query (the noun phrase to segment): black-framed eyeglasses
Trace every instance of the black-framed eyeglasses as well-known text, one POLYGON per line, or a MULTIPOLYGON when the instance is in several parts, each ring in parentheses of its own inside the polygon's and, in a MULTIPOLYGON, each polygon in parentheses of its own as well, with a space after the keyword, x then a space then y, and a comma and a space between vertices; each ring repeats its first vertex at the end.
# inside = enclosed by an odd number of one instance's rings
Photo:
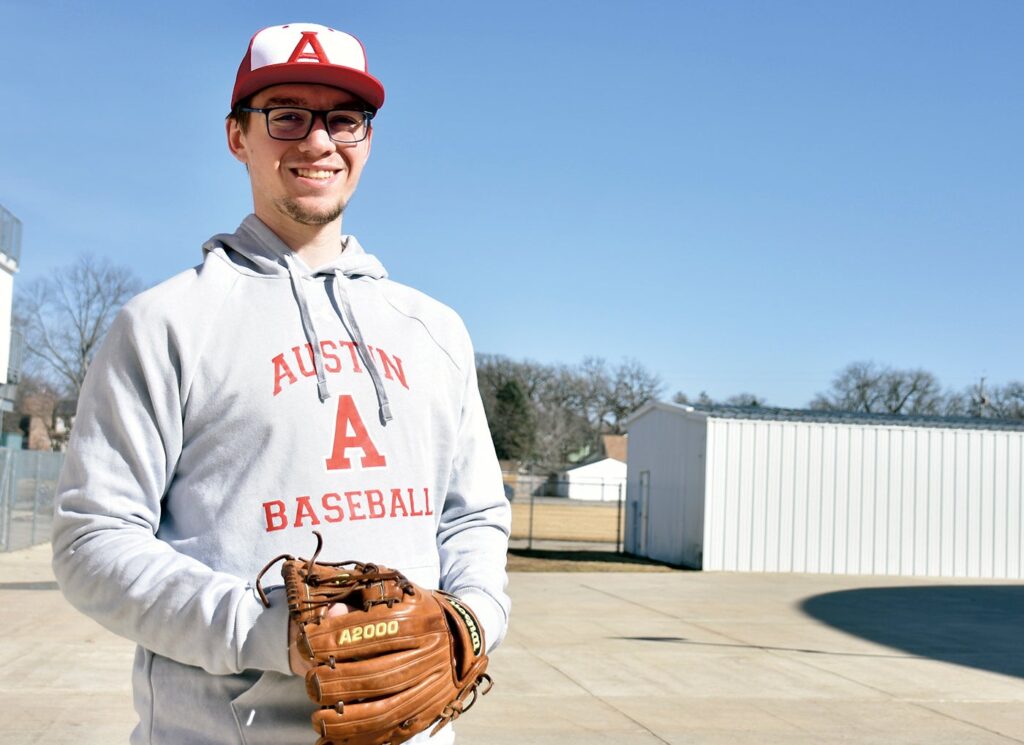
POLYGON ((242 107, 242 111, 265 114, 268 135, 273 139, 290 141, 303 140, 308 136, 317 117, 323 119, 328 135, 332 141, 347 144, 360 142, 367 137, 370 122, 375 112, 342 109, 318 110, 296 107, 246 108, 242 107))

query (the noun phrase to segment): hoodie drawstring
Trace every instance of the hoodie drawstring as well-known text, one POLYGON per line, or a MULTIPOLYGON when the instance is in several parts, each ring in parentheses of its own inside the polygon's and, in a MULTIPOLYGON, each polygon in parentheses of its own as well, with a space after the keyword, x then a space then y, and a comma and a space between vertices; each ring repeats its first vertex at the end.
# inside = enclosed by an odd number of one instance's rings
POLYGON ((310 311, 305 280, 312 277, 323 277, 326 281, 333 273, 334 306, 372 380, 379 403, 379 416, 382 426, 393 419, 381 373, 359 329, 344 280, 350 277, 363 277, 376 280, 386 278, 387 274, 380 262, 365 252, 352 235, 341 237, 341 252, 336 261, 312 273, 295 253, 255 215, 249 215, 243 222, 237 233, 213 236, 204 246, 204 251, 222 252, 228 249, 235 251, 247 262, 246 267, 261 276, 281 276, 286 268, 300 315, 302 329, 310 348, 317 381, 317 396, 322 403, 331 397, 320 340, 310 311))
POLYGON ((334 273, 334 288, 339 304, 339 308, 342 312, 342 322, 346 325, 370 375, 375 388, 379 404, 379 414, 382 426, 392 419, 389 400, 378 368, 364 340, 352 310, 350 300, 342 279, 342 274, 341 270, 336 269, 334 273))
POLYGON ((311 345, 314 368, 316 373, 318 397, 321 403, 330 397, 320 344, 312 318, 309 311, 308 302, 303 284, 293 257, 289 254, 284 254, 293 290, 299 307, 302 327, 308 343, 311 345))

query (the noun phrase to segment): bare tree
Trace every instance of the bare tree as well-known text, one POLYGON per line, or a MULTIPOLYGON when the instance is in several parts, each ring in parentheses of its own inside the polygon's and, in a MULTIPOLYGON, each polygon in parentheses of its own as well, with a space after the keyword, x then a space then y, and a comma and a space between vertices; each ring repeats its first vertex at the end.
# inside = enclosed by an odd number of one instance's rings
POLYGON ((535 449, 537 463, 550 467, 558 467, 568 462, 572 455, 596 447, 597 432, 588 416, 587 409, 592 393, 590 381, 566 365, 556 365, 548 368, 536 387, 534 400, 537 429, 535 449))
MULTIPOLYGON (((763 407, 768 405, 766 399, 751 393, 744 392, 729 397, 719 403, 729 406, 756 407, 763 407)), ((674 403, 685 405, 696 404, 704 406, 713 406, 717 403, 711 398, 707 392, 702 390, 699 393, 696 399, 692 400, 682 391, 677 392, 672 399, 674 403)))
POLYGON ((984 377, 977 383, 972 384, 960 391, 952 391, 946 394, 943 403, 943 413, 954 416, 965 416, 1020 420, 1024 418, 1024 382, 1012 381, 1003 386, 986 386, 984 377))
POLYGON ((38 373, 69 396, 77 400, 89 365, 117 312, 124 303, 142 289, 142 283, 129 269, 117 266, 102 258, 82 256, 69 268, 56 272, 54 276, 35 280, 19 293, 16 302, 16 318, 24 333, 27 356, 38 373))
POLYGON ((610 383, 606 409, 608 418, 607 423, 614 434, 623 434, 623 422, 627 416, 651 400, 657 399, 663 393, 664 386, 659 376, 647 370, 642 364, 635 360, 625 360, 616 368, 610 383))
POLYGON ((912 369, 910 370, 888 370, 883 379, 884 392, 883 404, 887 413, 915 415, 939 415, 942 409, 942 395, 939 383, 934 375, 922 369, 912 369))
POLYGON ((602 357, 589 356, 584 358, 575 370, 566 372, 573 380, 573 386, 577 393, 576 412, 585 418, 593 432, 597 433, 611 416, 610 405, 613 394, 613 381, 606 362, 602 357))
POLYGON ((587 357, 576 367, 513 361, 503 356, 477 354, 477 371, 482 397, 495 444, 505 453, 523 453, 527 448, 506 447, 510 442, 529 443, 531 460, 540 465, 559 468, 573 456, 599 448, 600 434, 620 432, 625 417, 648 400, 660 394, 661 381, 636 361, 626 361, 611 371, 603 358, 587 357), (512 408, 513 388, 522 391, 529 403, 529 412, 519 402, 512 408), (525 422, 530 422, 535 429, 532 438, 524 430, 525 422))
POLYGON ((857 412, 920 415, 936 415, 942 413, 944 402, 939 383, 933 374, 921 369, 902 370, 880 366, 873 362, 854 362, 843 369, 832 382, 830 391, 818 395, 810 404, 811 409, 857 412))
POLYGON ((744 392, 729 397, 725 400, 725 404, 731 406, 754 408, 766 406, 766 399, 751 393, 744 392))
POLYGON ((848 365, 833 379, 830 392, 823 394, 818 394, 809 406, 813 409, 874 413, 883 411, 884 381, 886 370, 878 366, 873 362, 855 362, 848 365))
POLYGON ((994 388, 991 397, 991 405, 994 415, 999 418, 1008 419, 1024 419, 1024 382, 1018 381, 1012 381, 1004 386, 994 388))

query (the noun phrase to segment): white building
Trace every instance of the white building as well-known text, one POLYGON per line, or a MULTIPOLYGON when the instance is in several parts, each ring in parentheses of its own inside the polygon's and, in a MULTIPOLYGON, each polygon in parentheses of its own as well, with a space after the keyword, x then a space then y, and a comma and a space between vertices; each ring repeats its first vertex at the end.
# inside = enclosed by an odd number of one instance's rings
POLYGON ((625 495, 626 487, 627 463, 609 457, 567 470, 558 484, 558 495, 574 499, 596 501, 619 501, 625 495))
POLYGON ((22 226, 20 220, 0 205, 0 411, 12 411, 14 395, 20 369, 22 347, 19 337, 12 338, 11 328, 14 276, 17 271, 20 258, 22 226))
POLYGON ((1024 579, 1024 422, 845 414, 806 411, 681 406, 657 402, 647 404, 630 417, 625 547, 628 552, 678 564, 710 570, 1010 578, 1024 579))

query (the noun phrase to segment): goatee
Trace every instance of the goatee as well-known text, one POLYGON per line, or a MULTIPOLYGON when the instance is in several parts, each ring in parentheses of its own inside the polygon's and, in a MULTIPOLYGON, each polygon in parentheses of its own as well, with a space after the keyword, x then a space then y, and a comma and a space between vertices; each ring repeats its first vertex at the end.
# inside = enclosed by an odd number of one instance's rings
POLYGON ((346 204, 342 202, 327 210, 315 212, 307 210, 291 199, 276 200, 276 205, 281 212, 301 224, 314 226, 328 224, 336 220, 343 214, 346 204))

